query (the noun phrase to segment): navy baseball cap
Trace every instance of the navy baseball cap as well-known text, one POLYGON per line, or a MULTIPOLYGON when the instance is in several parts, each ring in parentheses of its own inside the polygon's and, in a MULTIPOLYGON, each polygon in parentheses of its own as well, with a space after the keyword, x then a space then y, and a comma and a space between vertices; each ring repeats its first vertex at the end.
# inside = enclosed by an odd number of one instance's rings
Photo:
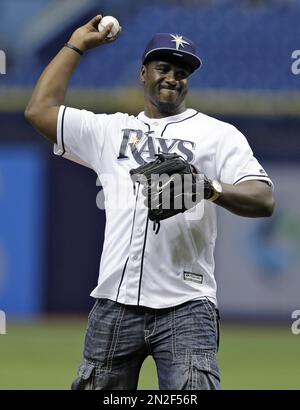
POLYGON ((196 54, 196 48, 194 44, 191 40, 184 36, 179 34, 163 33, 156 33, 147 45, 142 57, 143 65, 150 59, 161 56, 165 55, 169 55, 179 59, 189 66, 193 72, 201 66, 202 62, 200 58, 196 54))

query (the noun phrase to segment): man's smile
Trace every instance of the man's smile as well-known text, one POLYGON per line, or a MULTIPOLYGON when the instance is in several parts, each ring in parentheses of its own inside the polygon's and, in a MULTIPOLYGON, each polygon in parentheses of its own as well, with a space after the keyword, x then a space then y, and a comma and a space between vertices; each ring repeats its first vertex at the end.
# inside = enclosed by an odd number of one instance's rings
POLYGON ((177 88, 164 86, 161 86, 159 89, 159 91, 165 93, 165 92, 168 93, 175 93, 179 94, 180 92, 181 91, 177 88))

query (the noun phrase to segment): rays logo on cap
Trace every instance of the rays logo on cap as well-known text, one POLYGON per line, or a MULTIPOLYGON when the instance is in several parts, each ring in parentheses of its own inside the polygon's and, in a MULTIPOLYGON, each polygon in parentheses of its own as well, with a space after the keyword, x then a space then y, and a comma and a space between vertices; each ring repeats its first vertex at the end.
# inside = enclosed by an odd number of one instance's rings
POLYGON ((179 50, 180 45, 183 49, 184 48, 184 44, 189 45, 191 44, 184 40, 183 41, 183 37, 181 34, 181 36, 177 34, 176 35, 170 34, 170 36, 174 39, 170 41, 177 43, 176 44, 176 50, 179 50))
POLYGON ((200 67, 202 63, 200 57, 197 55, 196 48, 192 40, 181 34, 163 33, 156 33, 152 39, 150 40, 145 49, 142 58, 142 62, 143 64, 147 63, 150 59, 159 58, 170 56, 174 59, 174 58, 178 59, 178 62, 183 63, 190 67, 191 73, 200 67))

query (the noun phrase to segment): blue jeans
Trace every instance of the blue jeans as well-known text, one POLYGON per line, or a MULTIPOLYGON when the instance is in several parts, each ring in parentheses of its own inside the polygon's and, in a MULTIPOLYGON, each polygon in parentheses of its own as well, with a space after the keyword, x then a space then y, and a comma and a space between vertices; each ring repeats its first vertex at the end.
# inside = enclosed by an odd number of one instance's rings
POLYGON ((72 389, 79 390, 97 389, 102 390, 136 390, 141 366, 147 356, 152 355, 156 364, 160 390, 211 390, 220 389, 220 379, 216 356, 218 348, 219 332, 218 312, 213 304, 207 299, 192 301, 170 308, 162 309, 155 309, 121 304, 107 299, 98 299, 88 316, 88 325, 84 349, 84 359, 78 370, 78 376, 72 384, 72 389))

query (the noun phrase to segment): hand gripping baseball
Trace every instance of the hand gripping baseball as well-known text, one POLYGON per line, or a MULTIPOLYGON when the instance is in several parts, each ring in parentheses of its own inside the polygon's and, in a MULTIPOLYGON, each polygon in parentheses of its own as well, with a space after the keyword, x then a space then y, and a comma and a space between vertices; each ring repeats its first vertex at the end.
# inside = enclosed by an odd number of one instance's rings
POLYGON ((97 15, 87 23, 75 30, 70 39, 69 42, 73 45, 78 48, 83 52, 89 49, 97 47, 103 44, 108 43, 115 41, 121 32, 121 29, 115 36, 107 38, 107 36, 110 32, 114 24, 108 24, 103 31, 99 32, 98 29, 98 25, 102 19, 102 15, 97 15))

